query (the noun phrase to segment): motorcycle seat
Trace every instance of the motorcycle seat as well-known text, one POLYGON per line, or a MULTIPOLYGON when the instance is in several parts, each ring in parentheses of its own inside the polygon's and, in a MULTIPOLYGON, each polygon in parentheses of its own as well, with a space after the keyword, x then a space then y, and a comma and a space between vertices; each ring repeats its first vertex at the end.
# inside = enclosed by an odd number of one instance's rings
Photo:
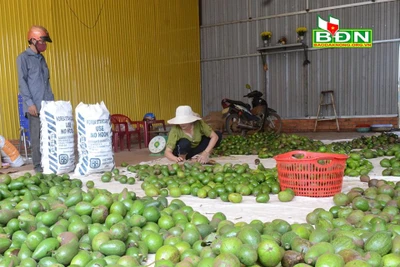
POLYGON ((251 109, 251 105, 243 102, 241 101, 233 100, 229 99, 225 99, 225 101, 231 104, 233 104, 240 105, 245 107, 249 110, 251 109))

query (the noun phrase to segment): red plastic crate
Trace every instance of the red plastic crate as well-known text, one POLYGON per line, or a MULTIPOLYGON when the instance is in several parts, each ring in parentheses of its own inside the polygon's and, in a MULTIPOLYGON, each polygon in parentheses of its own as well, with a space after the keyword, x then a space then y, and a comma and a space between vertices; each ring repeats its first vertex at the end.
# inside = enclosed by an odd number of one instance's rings
POLYGON ((279 181, 281 189, 291 188, 297 196, 320 197, 329 197, 341 192, 345 167, 348 156, 343 154, 323 153, 319 153, 303 151, 292 151, 287 153, 281 154, 274 157, 277 162, 277 168, 279 181))

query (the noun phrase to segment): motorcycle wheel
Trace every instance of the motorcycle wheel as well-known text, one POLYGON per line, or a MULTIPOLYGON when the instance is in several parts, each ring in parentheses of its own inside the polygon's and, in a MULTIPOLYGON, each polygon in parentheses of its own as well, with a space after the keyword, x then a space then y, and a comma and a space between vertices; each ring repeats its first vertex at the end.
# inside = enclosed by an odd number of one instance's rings
POLYGON ((245 133, 246 132, 242 129, 238 127, 239 121, 239 115, 237 114, 230 114, 226 119, 225 125, 226 129, 226 132, 230 135, 236 134, 240 134, 244 135, 245 133))
POLYGON ((282 125, 282 121, 280 116, 276 113, 270 113, 268 117, 265 120, 264 129, 266 132, 271 131, 272 131, 276 133, 280 133, 281 131, 282 125))

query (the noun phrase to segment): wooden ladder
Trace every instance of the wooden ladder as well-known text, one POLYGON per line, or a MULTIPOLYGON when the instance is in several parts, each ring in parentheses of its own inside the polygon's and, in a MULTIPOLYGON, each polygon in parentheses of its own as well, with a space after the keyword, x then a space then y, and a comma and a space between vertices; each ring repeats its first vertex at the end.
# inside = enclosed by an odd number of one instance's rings
POLYGON ((340 130, 337 113, 336 110, 334 98, 334 92, 333 90, 329 90, 327 91, 321 91, 320 94, 320 100, 317 113, 314 129, 314 133, 316 131, 317 127, 318 121, 332 120, 336 120, 336 123, 337 131, 341 131, 340 130), (320 115, 321 111, 321 107, 323 107, 323 106, 327 107, 332 106, 334 114, 334 117, 321 117, 320 115), (329 97, 330 98, 330 102, 325 102, 325 97, 326 95, 329 101, 329 97))

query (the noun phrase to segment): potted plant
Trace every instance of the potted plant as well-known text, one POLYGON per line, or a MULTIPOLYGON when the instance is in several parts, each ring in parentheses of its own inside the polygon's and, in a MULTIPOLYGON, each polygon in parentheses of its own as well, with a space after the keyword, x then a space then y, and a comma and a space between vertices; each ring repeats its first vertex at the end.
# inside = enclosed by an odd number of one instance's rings
POLYGON ((302 42, 304 39, 304 37, 307 31, 307 28, 302 26, 300 28, 299 26, 296 30, 296 31, 298 35, 297 41, 300 42, 302 42))
POLYGON ((263 41, 264 46, 269 46, 271 37, 272 37, 272 32, 268 31, 263 31, 265 32, 261 32, 261 38, 263 41))

